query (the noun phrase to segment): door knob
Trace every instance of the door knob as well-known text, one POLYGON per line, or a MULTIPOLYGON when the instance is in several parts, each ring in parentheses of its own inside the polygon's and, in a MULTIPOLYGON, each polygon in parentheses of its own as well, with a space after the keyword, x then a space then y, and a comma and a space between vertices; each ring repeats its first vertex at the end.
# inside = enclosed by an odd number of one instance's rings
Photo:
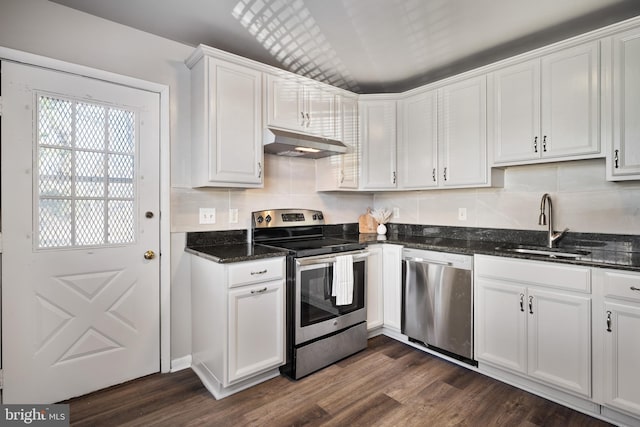
POLYGON ((155 257, 155 252, 151 250, 149 250, 144 253, 144 258, 148 260, 154 259, 155 257))

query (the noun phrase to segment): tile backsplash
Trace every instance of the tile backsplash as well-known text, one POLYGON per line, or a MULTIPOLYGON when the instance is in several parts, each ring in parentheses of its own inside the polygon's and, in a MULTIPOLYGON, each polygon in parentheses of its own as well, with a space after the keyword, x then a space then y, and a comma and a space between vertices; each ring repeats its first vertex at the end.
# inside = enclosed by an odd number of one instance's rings
POLYGON ((547 227, 538 225, 541 197, 545 192, 552 196, 555 229, 560 230, 567 227, 576 232, 624 234, 640 234, 640 182, 634 181, 617 183, 605 181, 605 159, 590 160, 510 167, 505 170, 505 183, 503 188, 444 190, 386 193, 375 193, 374 207, 400 208, 400 217, 391 221, 397 223, 536 230, 543 230, 547 227), (467 221, 458 220, 458 208, 467 208, 467 221))

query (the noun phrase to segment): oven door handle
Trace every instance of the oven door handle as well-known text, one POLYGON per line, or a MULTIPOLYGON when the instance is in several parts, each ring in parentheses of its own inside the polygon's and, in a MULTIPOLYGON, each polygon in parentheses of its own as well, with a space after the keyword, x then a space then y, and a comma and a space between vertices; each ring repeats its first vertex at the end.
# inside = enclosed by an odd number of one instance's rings
MULTIPOLYGON (((300 266, 314 265, 319 264, 331 264, 336 261, 337 255, 333 256, 327 256, 305 257, 296 259, 296 264, 300 266)), ((344 252, 339 255, 352 255, 354 262, 365 258, 369 256, 369 251, 356 251, 354 252, 344 252)))

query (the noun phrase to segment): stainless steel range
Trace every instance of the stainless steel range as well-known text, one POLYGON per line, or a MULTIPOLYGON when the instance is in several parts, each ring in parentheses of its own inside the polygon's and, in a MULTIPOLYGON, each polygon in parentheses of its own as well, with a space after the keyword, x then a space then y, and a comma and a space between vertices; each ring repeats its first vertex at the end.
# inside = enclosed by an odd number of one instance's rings
POLYGON ((319 211, 296 209, 280 209, 252 212, 252 230, 254 243, 288 250, 287 263, 287 361, 280 371, 286 375, 298 379, 367 347, 366 310, 366 265, 368 253, 364 244, 324 235, 324 215, 319 211))

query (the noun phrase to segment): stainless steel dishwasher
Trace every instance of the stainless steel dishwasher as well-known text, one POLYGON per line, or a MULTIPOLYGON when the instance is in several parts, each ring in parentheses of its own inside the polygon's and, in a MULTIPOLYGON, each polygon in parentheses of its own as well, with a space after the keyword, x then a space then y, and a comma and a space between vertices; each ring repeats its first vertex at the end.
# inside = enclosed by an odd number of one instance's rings
POLYGON ((403 253, 402 308, 401 330, 411 341, 420 343, 434 350, 471 364, 478 365, 474 360, 473 347, 473 256, 404 248, 403 253))

